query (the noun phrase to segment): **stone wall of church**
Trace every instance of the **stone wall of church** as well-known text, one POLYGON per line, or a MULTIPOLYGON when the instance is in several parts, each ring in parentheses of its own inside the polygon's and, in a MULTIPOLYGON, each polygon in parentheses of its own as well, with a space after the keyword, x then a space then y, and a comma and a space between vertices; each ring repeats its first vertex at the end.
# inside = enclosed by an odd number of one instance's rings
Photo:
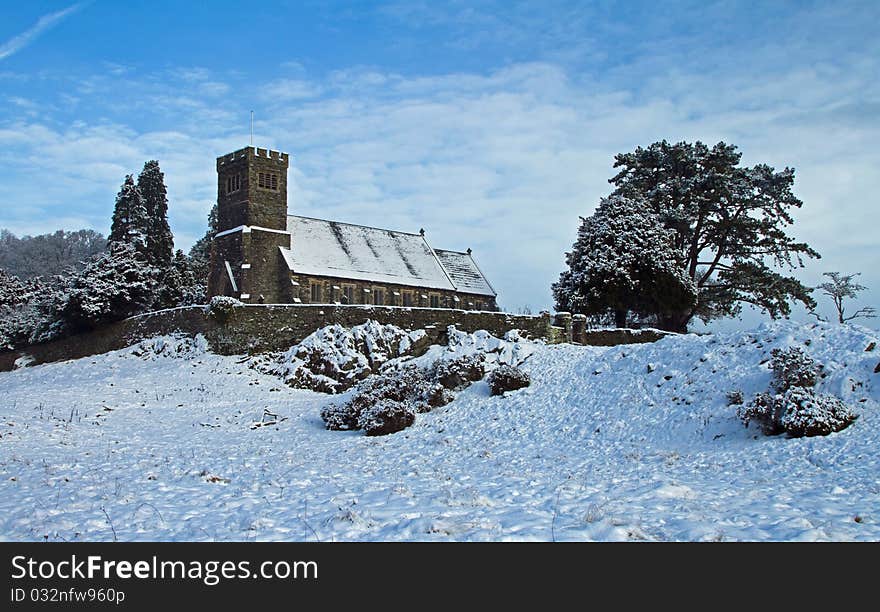
POLYGON ((0 372, 13 369, 16 360, 25 356, 34 364, 80 358, 123 348, 149 337, 173 333, 203 334, 214 351, 224 354, 254 353, 285 350, 321 327, 336 323, 349 327, 373 320, 411 330, 426 329, 432 342, 444 342, 447 326, 452 325, 463 331, 472 332, 483 329, 499 337, 511 329, 520 330, 525 336, 552 342, 574 342, 600 346, 652 342, 665 334, 651 330, 579 330, 576 338, 572 338, 572 326, 551 318, 549 312, 538 315, 517 315, 496 312, 394 307, 315 305, 281 305, 273 306, 243 305, 233 309, 229 317, 219 317, 198 306, 172 309, 136 316, 77 336, 32 346, 16 351, 0 352, 0 372))
POLYGON ((429 289, 413 286, 353 280, 349 279, 300 275, 291 275, 290 279, 292 299, 288 302, 311 304, 369 305, 380 306, 401 306, 421 308, 444 308, 462 310, 497 311, 495 297, 436 289, 429 289))

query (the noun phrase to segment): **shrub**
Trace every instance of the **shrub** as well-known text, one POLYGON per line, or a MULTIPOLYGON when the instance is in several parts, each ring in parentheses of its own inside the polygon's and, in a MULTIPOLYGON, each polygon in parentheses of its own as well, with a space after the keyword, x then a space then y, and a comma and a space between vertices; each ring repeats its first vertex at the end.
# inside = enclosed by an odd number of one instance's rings
POLYGON ((441 361, 437 366, 435 377, 438 383, 446 389, 455 391, 465 388, 473 382, 481 380, 485 375, 485 356, 481 353, 475 353, 470 355, 466 355, 453 360, 441 361))
POLYGON ((813 389, 823 366, 816 363, 802 348, 794 347, 785 350, 775 349, 771 352, 771 366, 773 370, 772 387, 777 393, 758 393, 753 400, 737 409, 737 415, 747 427, 750 422, 757 422, 765 435, 776 435, 786 433, 792 437, 824 435, 844 429, 856 419, 857 415, 838 398, 825 394, 817 394, 813 389))
POLYGON ((206 314, 221 323, 226 323, 231 317, 236 307, 244 305, 243 303, 235 298, 226 296, 213 296, 206 308, 206 314))
POLYGON ((739 390, 734 390, 726 393, 726 398, 729 405, 741 405, 744 403, 744 399, 743 392, 739 390))
POLYGON ((508 365, 502 365, 497 368, 489 375, 488 379, 491 395, 500 395, 507 391, 514 391, 526 387, 530 385, 530 376, 522 370, 514 366, 508 365))
POLYGON ((358 429, 358 421, 359 413, 355 411, 349 403, 343 404, 334 404, 324 407, 321 412, 321 417, 325 424, 327 430, 354 430, 358 429))
POLYGON ((412 425, 415 419, 415 412, 408 406, 400 402, 384 399, 368 407, 361 412, 358 418, 357 424, 359 428, 364 430, 366 435, 371 436, 386 435, 400 431, 412 425))
POLYGON ((758 424, 765 435, 777 435, 785 432, 781 417, 783 412, 782 403, 777 401, 777 397, 768 393, 758 393, 749 404, 741 405, 737 410, 737 415, 747 427, 753 421, 758 424))
POLYGON ((817 394, 811 389, 799 387, 792 387, 782 394, 774 395, 760 392, 751 403, 739 409, 738 414, 746 426, 752 421, 757 422, 765 435, 776 435, 787 432, 791 437, 826 435, 844 429, 857 419, 857 415, 838 398, 825 394, 817 394))
POLYGON ((773 371, 774 381, 773 386, 778 392, 782 393, 793 387, 810 388, 816 384, 817 378, 822 366, 818 364, 800 347, 793 347, 786 349, 774 349, 771 353, 771 364, 773 371))

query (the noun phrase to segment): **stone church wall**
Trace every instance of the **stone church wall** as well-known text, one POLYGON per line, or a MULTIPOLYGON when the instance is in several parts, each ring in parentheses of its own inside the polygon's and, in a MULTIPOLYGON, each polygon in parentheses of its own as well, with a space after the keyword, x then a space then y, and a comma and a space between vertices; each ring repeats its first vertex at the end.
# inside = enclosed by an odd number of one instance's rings
POLYGON ((222 319, 208 313, 200 306, 173 309, 140 315, 79 335, 14 351, 0 353, 0 371, 12 370, 18 358, 29 358, 33 365, 85 357, 123 348, 148 337, 178 332, 192 335, 203 334, 214 351, 223 354, 255 353, 284 350, 299 342, 318 328, 335 323, 350 327, 371 319, 384 324, 393 324, 406 329, 426 329, 434 342, 444 342, 447 327, 452 324, 462 331, 473 332, 481 329, 500 336, 512 329, 518 329, 526 336, 551 342, 573 342, 602 346, 633 343, 652 342, 662 337, 662 333, 649 330, 581 330, 576 339, 572 337, 571 316, 565 326, 564 315, 553 320, 548 312, 537 315, 518 315, 496 312, 376 306, 303 305, 244 305, 233 309, 228 318, 222 319))

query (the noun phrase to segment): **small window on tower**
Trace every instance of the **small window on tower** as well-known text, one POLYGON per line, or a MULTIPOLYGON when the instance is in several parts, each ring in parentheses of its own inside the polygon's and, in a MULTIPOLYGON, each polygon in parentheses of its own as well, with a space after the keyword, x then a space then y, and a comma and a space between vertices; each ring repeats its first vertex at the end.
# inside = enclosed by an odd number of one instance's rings
POLYGON ((258 173, 258 184, 260 188, 268 189, 273 190, 278 190, 278 175, 269 173, 258 173))
POLYGON ((234 175, 226 178, 226 193, 229 194, 238 191, 240 188, 240 175, 234 175))

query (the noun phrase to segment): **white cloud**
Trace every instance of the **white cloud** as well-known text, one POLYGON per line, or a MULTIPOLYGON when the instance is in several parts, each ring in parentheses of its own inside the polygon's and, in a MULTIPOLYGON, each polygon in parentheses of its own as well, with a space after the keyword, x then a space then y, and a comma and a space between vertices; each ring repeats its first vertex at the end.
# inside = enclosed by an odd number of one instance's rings
MULTIPOLYGON (((549 286, 556 279, 575 234, 579 216, 588 215, 608 189, 614 154, 661 139, 737 143, 746 162, 797 167, 796 191, 805 203, 792 232, 826 255, 800 275, 814 284, 826 270, 863 271, 862 282, 873 290, 864 297, 875 304, 880 293, 880 248, 873 211, 880 188, 877 109, 876 58, 864 58, 810 68, 778 66, 764 79, 746 67, 719 78, 683 69, 645 76, 635 88, 621 74, 600 83, 554 64, 537 62, 514 64, 490 72, 411 77, 370 67, 334 72, 321 79, 281 79, 247 85, 266 94, 265 104, 257 108, 256 143, 293 153, 289 202, 293 213, 414 231, 424 226, 433 245, 443 248, 471 248, 508 308, 551 306, 549 286)), ((14 175, 6 194, 32 208, 0 210, 0 226, 19 231, 44 231, 47 221, 85 223, 106 232, 114 196, 125 173, 137 172, 145 159, 159 158, 169 186, 171 220, 179 246, 188 247, 202 232, 216 189, 214 156, 248 144, 247 103, 199 89, 210 83, 230 86, 217 75, 199 71, 171 77, 101 76, 76 93, 80 105, 131 105, 132 114, 110 123, 31 120, 0 125, 0 161, 14 175), (113 98, 112 91, 128 92, 132 99, 113 98), (152 127, 137 113, 153 113, 152 127)))
POLYGON ((87 3, 77 3, 66 8, 40 17, 34 26, 8 40, 0 46, 0 61, 10 56, 26 47, 42 34, 56 25, 64 19, 84 6, 87 3))

